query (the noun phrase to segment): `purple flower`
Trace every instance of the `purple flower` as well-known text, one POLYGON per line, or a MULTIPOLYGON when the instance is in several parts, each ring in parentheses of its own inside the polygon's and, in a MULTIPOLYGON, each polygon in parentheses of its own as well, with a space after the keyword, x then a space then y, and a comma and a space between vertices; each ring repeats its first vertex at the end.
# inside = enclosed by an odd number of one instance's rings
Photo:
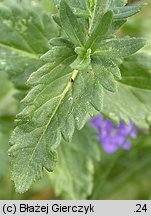
POLYGON ((135 138, 137 135, 137 130, 135 127, 133 122, 129 122, 131 123, 128 125, 126 125, 121 121, 118 126, 116 126, 108 119, 103 119, 102 115, 99 115, 98 117, 91 119, 91 123, 98 131, 99 132, 98 137, 99 142, 102 144, 104 150, 109 153, 113 153, 119 149, 120 147, 126 150, 128 150, 132 147, 131 146, 130 138, 135 138))

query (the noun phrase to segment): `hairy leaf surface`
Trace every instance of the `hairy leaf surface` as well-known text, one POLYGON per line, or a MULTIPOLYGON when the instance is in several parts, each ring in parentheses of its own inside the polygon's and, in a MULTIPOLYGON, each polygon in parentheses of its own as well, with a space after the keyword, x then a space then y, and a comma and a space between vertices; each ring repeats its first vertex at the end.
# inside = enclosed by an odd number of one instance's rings
MULTIPOLYGON (((9 151, 12 158, 12 179, 14 180, 17 192, 24 192, 29 189, 33 182, 42 177, 44 170, 52 171, 54 169, 57 159, 56 149, 61 141, 62 137, 67 141, 71 141, 75 128, 81 129, 89 118, 102 111, 102 106, 107 108, 103 112, 112 118, 110 108, 114 109, 113 96, 120 85, 117 81, 121 79, 121 74, 119 68, 119 64, 122 58, 133 54, 145 45, 145 41, 141 39, 106 39, 109 37, 105 34, 111 29, 112 12, 104 13, 98 21, 90 33, 83 31, 82 24, 66 1, 62 0, 60 4, 60 17, 62 32, 61 37, 50 40, 49 50, 41 58, 43 65, 36 71, 30 75, 27 83, 31 89, 27 95, 22 101, 22 110, 17 116, 16 122, 17 126, 13 133, 10 141, 12 146, 9 151), (105 104, 102 100, 105 95, 105 104), (98 26, 102 31, 98 31, 98 26), (91 42, 87 45, 87 41, 91 42)), ((120 115, 119 111, 120 119, 123 119, 124 114, 120 115)), ((36 42, 32 46, 36 46, 36 42)), ((118 97, 116 96, 115 102, 118 97)))
POLYGON ((145 4, 138 4, 133 6, 117 7, 113 10, 114 14, 114 19, 124 19, 129 17, 139 12, 140 10, 144 5, 145 4))
POLYGON ((71 9, 66 2, 67 1, 62 0, 60 4, 60 18, 61 24, 64 30, 72 42, 76 45, 84 46, 84 43, 85 36, 82 30, 82 28, 71 9))
POLYGON ((101 45, 100 43, 100 49, 97 49, 94 53, 94 55, 110 56, 110 58, 121 58, 129 56, 133 54, 139 50, 142 47, 146 44, 146 40, 145 40, 141 38, 130 38, 126 39, 122 38, 123 39, 110 39, 104 42, 103 41, 101 45))
POLYGON ((92 32, 95 26, 95 25, 99 19, 101 19, 108 10, 110 5, 110 0, 103 0, 99 1, 101 0, 96 0, 95 3, 94 11, 92 21, 90 28, 90 32, 92 32))
MULTIPOLYGON (((96 112, 94 109, 101 110, 102 100, 102 88, 96 77, 93 70, 85 70, 80 73, 76 70, 71 69, 69 66, 75 57, 75 55, 70 48, 67 53, 63 46, 62 52, 64 49, 64 55, 58 61, 51 63, 51 59, 52 51, 42 57, 49 62, 29 77, 29 83, 34 86, 32 89, 22 102, 27 105, 24 110, 17 116, 18 127, 13 132, 11 140, 12 147, 9 152, 13 159, 13 179, 15 182, 18 191, 22 192, 26 191, 35 180, 41 177, 43 171, 43 167, 49 171, 53 170, 56 159, 55 149, 61 141, 61 135, 67 140, 71 140, 75 126, 79 129, 81 129, 87 120, 96 112), (88 85, 90 89, 86 89, 88 85), (19 164, 21 160, 23 164, 19 164)), ((56 53, 52 55, 56 55, 61 52, 56 47, 56 53)))

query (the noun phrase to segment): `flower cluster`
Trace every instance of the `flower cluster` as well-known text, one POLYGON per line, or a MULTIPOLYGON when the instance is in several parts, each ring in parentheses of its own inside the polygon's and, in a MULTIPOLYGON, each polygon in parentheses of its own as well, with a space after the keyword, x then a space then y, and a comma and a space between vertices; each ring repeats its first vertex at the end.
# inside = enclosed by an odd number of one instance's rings
POLYGON ((99 133, 98 135, 98 139, 101 144, 106 152, 111 154, 118 150, 118 148, 122 148, 126 150, 129 150, 131 147, 131 143, 130 138, 135 138, 137 135, 137 130, 133 122, 129 122, 131 123, 128 125, 126 125, 121 121, 118 126, 116 126, 108 119, 103 119, 103 117, 104 116, 100 115, 95 118, 91 119, 91 124, 97 129, 99 133))

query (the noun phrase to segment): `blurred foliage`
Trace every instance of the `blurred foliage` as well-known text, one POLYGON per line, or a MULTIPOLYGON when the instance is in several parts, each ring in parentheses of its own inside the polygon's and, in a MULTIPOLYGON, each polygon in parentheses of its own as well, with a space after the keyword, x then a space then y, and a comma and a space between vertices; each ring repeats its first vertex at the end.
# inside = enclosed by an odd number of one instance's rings
POLYGON ((93 175, 95 171, 96 164, 100 161, 100 149, 98 143, 96 139, 96 134, 91 126, 87 125, 80 131, 76 131, 74 135, 71 143, 64 142, 63 140, 59 148, 58 152, 59 156, 59 162, 54 172, 49 174, 51 184, 54 188, 56 194, 66 199, 86 199, 88 195, 92 194, 93 182, 94 180, 93 175))
MULTIPOLYGON (((88 167, 94 173, 94 177, 87 175, 84 176, 77 172, 77 174, 82 182, 87 185, 87 181, 94 181, 93 193, 90 197, 87 190, 85 195, 89 199, 151 199, 151 174, 150 170, 151 164, 151 131, 139 131, 139 134, 136 140, 133 140, 133 145, 131 151, 125 151, 121 149, 112 155, 109 155, 102 150, 101 162, 97 161, 98 156, 96 152, 96 163, 92 165, 91 161, 88 167), (92 169, 94 165, 96 169, 92 169)), ((35 184, 31 190, 24 194, 20 195, 15 193, 13 184, 10 179, 9 161, 9 157, 7 156, 8 142, 11 132, 14 126, 13 121, 19 107, 17 99, 15 99, 15 95, 18 93, 12 84, 8 79, 7 75, 3 69, 6 63, 0 59, 0 135, 0 199, 61 199, 70 198, 65 195, 67 191, 58 192, 54 190, 57 183, 53 179, 53 174, 51 177, 46 173, 43 179, 35 184)), ((149 2, 148 6, 145 6, 142 12, 132 17, 127 24, 126 23, 118 34, 126 34, 132 36, 139 36, 148 38, 151 42, 151 32, 150 28, 151 24, 151 2, 149 2)), ((47 0, 18 0, 14 0, 14 2, 18 2, 27 6, 28 7, 34 7, 38 11, 42 9, 52 13, 56 12, 53 1, 47 0)), ((86 162, 82 155, 87 154, 89 144, 95 145, 94 150, 95 152, 98 147, 98 143, 94 139, 95 132, 91 132, 92 140, 84 139, 78 135, 74 139, 75 142, 80 139, 83 145, 77 164, 82 164, 86 162), (85 144, 88 147, 84 149, 85 144)), ((56 174, 59 178, 63 178, 66 184, 68 184, 66 177, 68 175, 72 176, 72 165, 67 169, 65 174, 61 175, 61 168, 57 169, 56 174)), ((75 148, 71 147, 71 151, 75 151, 75 154, 80 154, 75 148)), ((13 0, 0 0, 0 2, 5 2, 9 3, 13 0)), ((145 51, 151 52, 151 45, 145 51)), ((65 161, 63 159, 62 168, 63 170, 65 161)), ((85 134, 84 129, 81 134, 85 134)), ((63 184, 59 186, 63 189, 63 184)), ((74 189, 71 184, 71 190, 74 189)), ((78 195, 82 198, 84 196, 78 195)), ((79 193, 83 194, 80 190, 79 193)), ((75 183, 79 185, 79 182, 75 183)), ((80 172, 82 172, 81 168, 80 172)), ((85 187, 84 192, 85 194, 85 187)))
POLYGON ((114 154, 113 155, 109 155, 103 152, 102 153, 102 160, 96 172, 95 178, 95 184, 93 194, 89 199, 150 199, 151 197, 151 183, 150 185, 151 175, 150 169, 151 163, 151 159, 150 155, 151 151, 151 135, 148 131, 147 133, 140 131, 138 136, 136 140, 133 140, 133 145, 131 150, 126 152, 121 149, 114 154), (99 173, 103 173, 101 179, 99 173))
MULTIPOLYGON (((95 180, 95 184, 93 194, 89 199, 139 199, 151 199, 151 183, 150 185, 151 178, 151 174, 150 170, 151 164, 151 156, 150 158, 151 150, 151 130, 149 131, 139 131, 139 134, 136 140, 133 141, 133 145, 131 150, 127 152, 123 151, 122 149, 112 155, 109 155, 103 152, 102 153, 102 159, 100 165, 97 170, 94 178, 95 180), (100 179, 99 173, 103 173, 100 179)), ((132 36, 146 37, 150 45, 151 41, 151 28, 150 30, 151 22, 151 1, 147 1, 148 3, 142 10, 141 12, 130 18, 128 22, 124 25, 118 34, 123 35, 121 34, 132 36)), ((151 45, 143 49, 151 54, 151 45)), ((134 72, 141 70, 141 64, 138 69, 134 72)), ((137 1, 128 1, 132 3, 137 1)), ((127 67, 131 67, 128 64, 127 67)), ((148 98, 150 102, 151 98, 148 98)), ((151 68, 149 71, 151 72, 151 68)))
MULTIPOLYGON (((139 13, 129 19, 129 21, 124 25, 122 29, 122 33, 126 34, 130 36, 136 36, 136 35, 140 37, 146 37, 144 38, 148 39, 149 44, 151 44, 151 28, 150 30, 151 22, 151 2, 150 0, 146 0, 148 1, 144 1, 148 4, 141 10, 141 13, 139 13)), ((151 51, 151 45, 144 48, 144 50, 151 51)))

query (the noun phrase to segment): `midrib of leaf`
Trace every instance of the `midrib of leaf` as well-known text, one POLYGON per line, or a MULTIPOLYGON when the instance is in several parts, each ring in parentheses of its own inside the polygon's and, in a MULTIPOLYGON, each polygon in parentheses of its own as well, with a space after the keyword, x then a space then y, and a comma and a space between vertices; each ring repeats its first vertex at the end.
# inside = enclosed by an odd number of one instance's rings
MULTIPOLYGON (((56 65, 46 74, 50 74, 51 73, 60 66, 61 63, 62 64, 63 63, 69 59, 74 57, 75 55, 75 54, 65 59, 62 60, 64 61, 62 61, 57 65, 56 65)), ((47 87, 47 85, 51 84, 49 83, 47 84, 46 85, 43 89, 36 97, 34 101, 36 101, 36 100, 40 95, 47 87)), ((50 83, 52 84, 54 82, 58 79, 62 78, 63 76, 61 76, 57 78, 50 83)), ((30 81, 30 76, 28 80, 27 82, 30 81)), ((69 73, 72 74, 72 73, 73 72, 69 73)), ((65 76, 67 75, 63 75, 65 76)))
POLYGON ((85 60, 85 58, 84 58, 79 62, 78 66, 81 65, 82 65, 85 60))
POLYGON ((39 57, 38 54, 34 53, 27 52, 27 51, 16 48, 5 44, 0 43, 0 47, 1 47, 12 50, 13 51, 17 52, 24 55, 25 56, 26 56, 33 59, 37 59, 38 61, 39 57))
POLYGON ((108 51, 108 49, 103 49, 101 50, 97 50, 91 54, 94 55, 98 55, 102 53, 103 55, 103 53, 108 51))
POLYGON ((26 170, 28 175, 28 170, 29 168, 34 155, 34 152, 35 154, 37 148, 40 143, 40 142, 44 135, 51 121, 55 115, 63 100, 66 95, 66 94, 69 90, 73 84, 72 85, 71 79, 75 80, 75 78, 76 78, 78 74, 78 70, 73 70, 72 76, 71 77, 64 90, 61 95, 57 96, 58 97, 62 96, 61 97, 57 106, 56 107, 56 108, 52 114, 48 122, 44 128, 45 128, 39 139, 38 143, 37 143, 35 148, 34 149, 29 161, 28 166, 27 165, 25 172, 24 170, 24 174, 20 180, 21 183, 22 181, 23 180, 26 173, 26 170))

